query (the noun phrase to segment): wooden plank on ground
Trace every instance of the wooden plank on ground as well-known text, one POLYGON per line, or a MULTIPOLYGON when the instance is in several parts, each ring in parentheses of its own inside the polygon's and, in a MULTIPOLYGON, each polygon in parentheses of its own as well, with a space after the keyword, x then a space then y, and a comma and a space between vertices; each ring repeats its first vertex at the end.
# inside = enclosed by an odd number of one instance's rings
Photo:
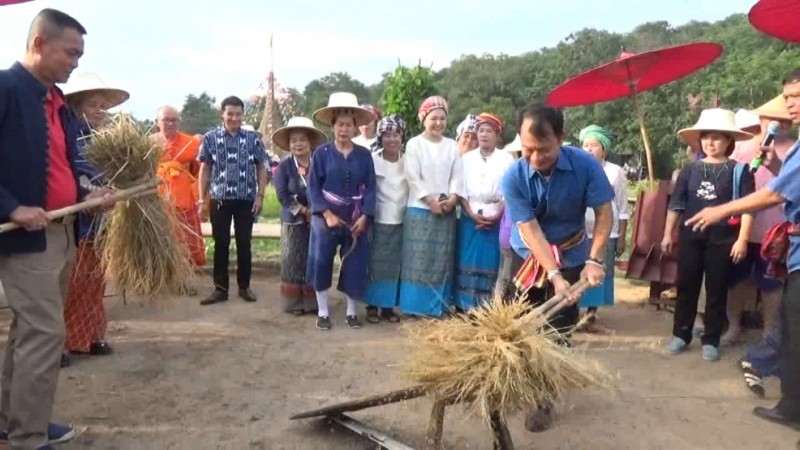
MULTIPOLYGON (((281 225, 278 223, 255 223, 253 226, 253 237, 258 238, 279 239, 281 235, 281 225)), ((200 225, 204 237, 212 237, 211 223, 205 222, 200 225)), ((231 231, 231 237, 235 234, 232 226, 231 231)))

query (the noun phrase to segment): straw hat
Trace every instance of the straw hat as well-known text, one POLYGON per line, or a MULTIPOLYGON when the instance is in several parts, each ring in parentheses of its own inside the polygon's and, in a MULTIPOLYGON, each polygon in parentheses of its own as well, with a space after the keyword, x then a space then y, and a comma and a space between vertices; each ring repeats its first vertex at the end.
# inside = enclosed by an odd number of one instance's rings
POLYGON ((758 116, 781 120, 792 120, 792 117, 789 115, 785 100, 782 94, 778 96, 757 108, 751 111, 758 116))
POLYGON ((325 133, 314 127, 313 120, 303 117, 292 117, 285 126, 273 132, 271 139, 274 144, 282 149, 289 150, 289 137, 292 131, 299 130, 307 131, 310 141, 312 151, 327 140, 325 133))
POLYGON ((514 140, 508 144, 502 149, 507 152, 517 153, 521 153, 522 150, 521 139, 519 134, 517 134, 514 140))
POLYGON ((750 128, 760 127, 760 119, 758 115, 750 111, 743 109, 739 109, 735 114, 735 122, 737 127, 741 130, 746 131, 750 128))
POLYGON ((127 91, 107 85, 97 73, 82 73, 71 76, 68 82, 62 88, 65 98, 69 99, 76 94, 91 92, 103 94, 110 105, 108 109, 118 106, 128 100, 130 96, 127 91))
POLYGON ((338 110, 352 110, 354 114, 356 126, 365 125, 374 120, 373 114, 359 105, 357 98, 354 94, 347 92, 335 92, 330 95, 328 105, 317 110, 312 117, 316 121, 328 126, 333 127, 333 122, 334 112, 338 110))
POLYGON ((742 131, 736 126, 734 111, 718 108, 703 110, 697 123, 692 127, 683 129, 678 132, 679 137, 688 144, 697 143, 700 139, 700 135, 704 132, 716 131, 730 135, 737 141, 745 141, 753 138, 753 134, 742 131))

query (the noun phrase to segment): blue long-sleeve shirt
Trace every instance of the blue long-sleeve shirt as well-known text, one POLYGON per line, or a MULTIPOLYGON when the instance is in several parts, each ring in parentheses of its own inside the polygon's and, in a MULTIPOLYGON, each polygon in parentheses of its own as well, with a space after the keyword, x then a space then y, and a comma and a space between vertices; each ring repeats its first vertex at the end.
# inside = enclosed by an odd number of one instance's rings
POLYGON ((356 145, 347 157, 343 156, 335 147, 331 141, 322 145, 315 150, 312 156, 308 190, 308 194, 313 214, 320 214, 329 209, 341 219, 346 221, 352 225, 351 220, 352 207, 335 205, 328 201, 323 194, 323 190, 346 199, 361 196, 359 206, 361 214, 374 218, 376 206, 376 178, 373 159, 370 151, 363 147, 356 145))
MULTIPOLYGON (((101 176, 100 170, 98 169, 84 157, 84 151, 91 141, 91 130, 89 126, 85 121, 81 120, 81 126, 77 143, 77 150, 74 163, 78 179, 83 187, 87 187, 83 182, 84 179, 88 180, 91 185, 97 187, 103 187, 104 181, 101 176)), ((98 231, 102 217, 101 213, 95 213, 83 212, 78 214, 79 228, 79 238, 84 239, 90 239, 94 237, 98 231)))
POLYGON ((309 203, 307 195, 307 183, 300 174, 297 166, 293 157, 289 156, 279 163, 273 181, 281 208, 280 218, 282 223, 289 224, 295 224, 304 222, 304 218, 292 213, 292 207, 297 204, 307 207, 309 203))

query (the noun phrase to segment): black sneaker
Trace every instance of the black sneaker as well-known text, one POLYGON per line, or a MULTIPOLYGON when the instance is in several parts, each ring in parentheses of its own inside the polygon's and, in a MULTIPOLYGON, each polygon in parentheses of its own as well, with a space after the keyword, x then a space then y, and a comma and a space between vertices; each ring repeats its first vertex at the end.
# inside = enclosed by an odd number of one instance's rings
POLYGON ((316 321, 316 328, 320 330, 329 330, 333 327, 332 326, 330 319, 328 316, 318 316, 317 320, 316 321))
POLYGON ((356 315, 348 315, 350 316, 346 316, 346 323, 348 328, 354 329, 358 329, 362 327, 362 324, 356 315))
POLYGON ((228 299, 228 295, 227 291, 224 291, 219 289, 215 289, 215 291, 207 298, 200 301, 200 305, 204 306, 211 305, 227 301, 228 299))

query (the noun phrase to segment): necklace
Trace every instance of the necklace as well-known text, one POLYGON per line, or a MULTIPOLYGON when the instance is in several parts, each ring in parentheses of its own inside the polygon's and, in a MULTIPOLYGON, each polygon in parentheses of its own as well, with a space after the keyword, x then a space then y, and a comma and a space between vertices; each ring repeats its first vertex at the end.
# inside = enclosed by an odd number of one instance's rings
POLYGON ((703 173, 704 179, 713 179, 714 182, 718 181, 720 176, 728 169, 728 163, 714 164, 703 162, 703 173), (714 167, 718 165, 720 167, 714 167))

